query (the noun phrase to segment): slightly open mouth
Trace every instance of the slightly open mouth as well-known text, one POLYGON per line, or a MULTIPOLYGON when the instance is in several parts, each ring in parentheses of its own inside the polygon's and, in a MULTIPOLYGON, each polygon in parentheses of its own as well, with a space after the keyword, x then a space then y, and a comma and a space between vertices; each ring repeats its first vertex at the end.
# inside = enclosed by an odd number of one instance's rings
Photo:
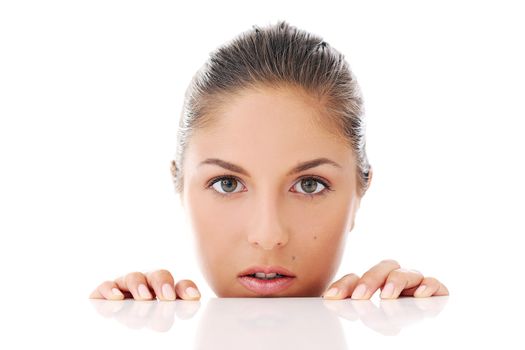
POLYGON ((274 279, 287 277, 291 277, 292 276, 280 275, 282 274, 277 274, 273 277, 259 277, 254 273, 255 274, 250 274, 242 276, 240 277, 251 277, 260 279, 265 280, 270 280, 274 279))
POLYGON ((295 276, 288 276, 280 274, 276 274, 269 277, 259 275, 255 274, 249 274, 245 275, 239 276, 239 281, 244 287, 253 292, 259 295, 271 295, 277 293, 282 292, 291 286, 296 280, 295 276))

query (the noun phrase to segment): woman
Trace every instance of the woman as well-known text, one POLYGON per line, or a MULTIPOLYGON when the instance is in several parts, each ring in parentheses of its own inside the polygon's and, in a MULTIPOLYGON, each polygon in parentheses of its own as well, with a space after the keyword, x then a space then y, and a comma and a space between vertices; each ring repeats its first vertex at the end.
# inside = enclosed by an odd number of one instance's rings
MULTIPOLYGON (((200 267, 217 297, 311 297, 369 299, 378 288, 382 289, 381 298, 396 298, 400 296, 428 297, 434 295, 448 295, 448 289, 434 277, 424 277, 419 271, 403 269, 395 260, 383 260, 360 277, 351 272, 329 286, 339 266, 347 235, 352 230, 361 199, 371 184, 372 171, 366 155, 363 102, 358 85, 343 56, 319 37, 280 21, 275 25, 253 28, 212 52, 208 61, 195 75, 187 90, 178 132, 178 150, 171 166, 175 187, 183 206, 188 213, 195 235, 200 267)), ((148 273, 134 272, 99 285, 89 297, 115 300, 130 297, 143 301, 157 297, 161 300, 200 299, 197 287, 191 280, 180 280, 176 285, 170 271, 158 270, 148 273)))

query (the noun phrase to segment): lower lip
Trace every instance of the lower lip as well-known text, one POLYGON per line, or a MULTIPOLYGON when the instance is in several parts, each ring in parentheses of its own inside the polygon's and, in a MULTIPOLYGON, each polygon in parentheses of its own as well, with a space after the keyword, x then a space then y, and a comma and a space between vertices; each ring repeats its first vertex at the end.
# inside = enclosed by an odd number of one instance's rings
POLYGON ((262 295, 267 295, 280 292, 288 288, 292 285, 296 277, 283 277, 272 279, 267 280, 261 279, 255 277, 247 276, 238 277, 241 284, 249 290, 262 295))

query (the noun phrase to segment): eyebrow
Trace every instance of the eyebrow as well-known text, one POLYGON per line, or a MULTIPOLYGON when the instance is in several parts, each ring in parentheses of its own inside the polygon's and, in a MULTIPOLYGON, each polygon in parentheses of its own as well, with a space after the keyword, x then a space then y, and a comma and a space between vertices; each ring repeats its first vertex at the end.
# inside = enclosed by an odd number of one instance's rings
MULTIPOLYGON (((307 161, 301 162, 291 169, 287 174, 288 176, 310 169, 324 164, 328 164, 338 168, 343 168, 338 163, 328 158, 323 157, 307 161)), ((208 158, 200 163, 199 166, 206 164, 216 165, 225 169, 250 177, 250 175, 245 169, 238 165, 231 163, 227 161, 216 158, 208 158)))

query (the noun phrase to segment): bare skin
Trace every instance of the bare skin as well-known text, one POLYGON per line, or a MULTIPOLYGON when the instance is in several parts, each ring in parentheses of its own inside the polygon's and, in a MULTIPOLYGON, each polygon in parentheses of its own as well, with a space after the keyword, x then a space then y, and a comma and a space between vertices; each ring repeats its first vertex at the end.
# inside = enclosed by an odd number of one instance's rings
MULTIPOLYGON (((184 189, 181 200, 192 224, 201 270, 209 284, 218 297, 254 297, 259 296, 238 283, 238 273, 253 265, 281 265, 297 276, 294 284, 284 291, 268 296, 275 297, 297 296, 333 299, 368 299, 380 288, 382 299, 394 299, 400 296, 426 297, 448 295, 448 289, 435 278, 424 276, 416 270, 403 269, 394 259, 383 260, 361 276, 351 273, 330 284, 341 262, 347 235, 352 229, 361 198, 358 189, 356 159, 351 149, 323 121, 323 111, 318 101, 293 89, 247 90, 229 101, 214 117, 216 121, 193 135, 187 149, 184 167, 184 189), (317 158, 327 158, 338 165, 323 164, 295 173, 290 172, 297 164, 317 158), (223 168, 216 164, 200 164, 210 158, 223 160, 242 167, 246 173, 223 168), (332 295, 327 291, 336 287, 337 293, 332 295), (313 192, 305 182, 316 187, 313 192), (417 287, 426 286, 424 292, 417 287)), ((186 299, 195 300, 200 298, 200 293, 192 296, 184 292, 188 287, 199 288, 190 280, 180 280, 175 285, 171 273, 165 269, 146 273, 134 272, 111 281, 105 281, 92 292, 89 298, 118 299, 129 297, 140 300, 148 300, 156 297, 162 300, 186 299)))

